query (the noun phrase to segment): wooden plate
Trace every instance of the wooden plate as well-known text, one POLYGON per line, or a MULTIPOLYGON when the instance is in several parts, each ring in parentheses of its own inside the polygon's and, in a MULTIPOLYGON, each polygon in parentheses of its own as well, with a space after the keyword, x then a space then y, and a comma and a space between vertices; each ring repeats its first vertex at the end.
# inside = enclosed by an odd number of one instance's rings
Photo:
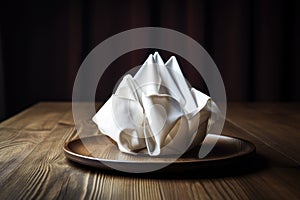
POLYGON ((204 168, 228 165, 238 162, 243 158, 244 158, 255 153, 255 146, 250 142, 240 139, 227 136, 208 134, 205 139, 202 145, 206 145, 218 139, 217 143, 209 154, 205 157, 201 159, 198 156, 199 147, 193 149, 176 160, 174 157, 170 156, 151 157, 147 155, 140 155, 136 156, 120 152, 115 144, 107 137, 103 135, 93 136, 74 140, 66 143, 64 147, 64 151, 67 158, 78 163, 89 166, 108 170, 115 169, 127 172, 146 172, 155 170, 167 166, 166 169, 174 171, 191 170, 200 168, 204 168))

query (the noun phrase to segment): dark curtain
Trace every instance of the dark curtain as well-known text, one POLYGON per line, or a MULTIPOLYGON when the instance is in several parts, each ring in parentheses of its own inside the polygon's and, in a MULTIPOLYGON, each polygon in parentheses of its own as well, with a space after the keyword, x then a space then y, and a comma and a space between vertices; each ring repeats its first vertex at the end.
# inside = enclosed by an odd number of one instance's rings
MULTIPOLYGON (((0 94, 1 102, 5 102, 6 118, 39 101, 71 101, 73 83, 78 69, 81 63, 86 56, 95 46, 114 34, 133 28, 151 26, 170 28, 181 32, 191 37, 201 44, 209 53, 217 65, 222 75, 229 101, 299 101, 300 71, 300 39, 300 7, 298 1, 272 0, 232 0, 164 1, 152 0, 144 1, 140 0, 122 1, 70 1, 1 1, 1 25, 2 59, 4 76, 0 77, 4 87, 0 94)), ((135 66, 142 64, 149 53, 154 53, 154 49, 142 49, 125 54, 111 64, 104 77, 100 82, 97 94, 97 100, 104 100, 109 97, 115 84, 124 72, 135 66)), ((181 66, 185 66, 183 70, 186 77, 192 84, 205 90, 205 85, 193 67, 185 59, 179 58, 181 66)), ((170 56, 172 52, 159 51, 165 60, 170 56)))
MULTIPOLYGON (((0 120, 4 118, 5 116, 5 101, 4 80, 3 68, 2 57, 1 41, 1 37, 0 39, 0 120)), ((1 36, 1 31, 0 34, 1 36)))

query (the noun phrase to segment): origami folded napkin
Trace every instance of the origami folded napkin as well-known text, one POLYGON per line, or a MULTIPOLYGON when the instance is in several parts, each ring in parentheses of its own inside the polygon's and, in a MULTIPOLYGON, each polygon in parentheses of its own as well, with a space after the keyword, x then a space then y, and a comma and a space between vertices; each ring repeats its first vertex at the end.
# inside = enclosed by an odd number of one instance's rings
POLYGON ((125 75, 119 85, 116 91, 100 109, 93 118, 99 129, 102 133, 108 136, 116 142, 120 151, 131 154, 145 153, 151 156, 164 155, 175 155, 182 154, 189 149, 201 144, 205 137, 210 124, 213 123, 210 117, 211 113, 217 110, 216 104, 208 96, 193 88, 190 88, 182 73, 182 72, 176 59, 173 55, 165 64, 157 52, 153 55, 151 54, 133 78, 130 74, 125 75))

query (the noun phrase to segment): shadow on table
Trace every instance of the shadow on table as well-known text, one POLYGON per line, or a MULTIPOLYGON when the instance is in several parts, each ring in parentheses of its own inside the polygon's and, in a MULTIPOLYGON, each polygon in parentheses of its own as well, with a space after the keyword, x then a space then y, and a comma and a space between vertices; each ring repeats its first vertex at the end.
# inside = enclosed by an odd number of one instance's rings
POLYGON ((208 166, 200 168, 196 166, 194 168, 189 165, 188 170, 181 168, 169 166, 163 169, 154 172, 144 173, 128 173, 112 170, 106 170, 89 167, 79 164, 70 161, 71 165, 82 168, 83 170, 87 170, 93 173, 104 173, 108 175, 120 176, 127 177, 144 178, 159 179, 194 179, 217 178, 232 177, 245 175, 255 173, 264 169, 268 168, 268 163, 264 156, 257 154, 252 155, 246 158, 240 159, 227 165, 224 163, 221 165, 208 166))

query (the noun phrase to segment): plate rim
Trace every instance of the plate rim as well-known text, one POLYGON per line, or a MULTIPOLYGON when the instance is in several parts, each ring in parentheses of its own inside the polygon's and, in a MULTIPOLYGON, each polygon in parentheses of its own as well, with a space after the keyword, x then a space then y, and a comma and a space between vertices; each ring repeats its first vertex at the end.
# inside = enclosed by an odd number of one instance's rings
MULTIPOLYGON (((99 162, 104 164, 107 163, 133 164, 165 164, 166 162, 150 160, 152 161, 142 161, 124 160, 120 160, 101 158, 79 154, 71 150, 69 147, 70 144, 79 140, 88 138, 97 137, 100 135, 93 135, 95 136, 91 136, 80 138, 78 138, 65 142, 63 149, 65 154, 67 158, 75 162, 91 166, 85 162, 78 161, 78 159, 85 159, 85 161, 99 162), (72 159, 75 158, 77 159, 72 159)), ((242 157, 254 154, 256 151, 256 146, 251 142, 247 140, 233 136, 223 135, 208 134, 208 135, 212 135, 218 137, 218 141, 221 138, 234 139, 240 141, 241 141, 249 147, 249 150, 244 152, 239 152, 236 154, 232 154, 225 156, 217 158, 201 158, 193 160, 178 160, 179 158, 169 164, 185 164, 213 162, 218 162, 225 161, 242 157)))

